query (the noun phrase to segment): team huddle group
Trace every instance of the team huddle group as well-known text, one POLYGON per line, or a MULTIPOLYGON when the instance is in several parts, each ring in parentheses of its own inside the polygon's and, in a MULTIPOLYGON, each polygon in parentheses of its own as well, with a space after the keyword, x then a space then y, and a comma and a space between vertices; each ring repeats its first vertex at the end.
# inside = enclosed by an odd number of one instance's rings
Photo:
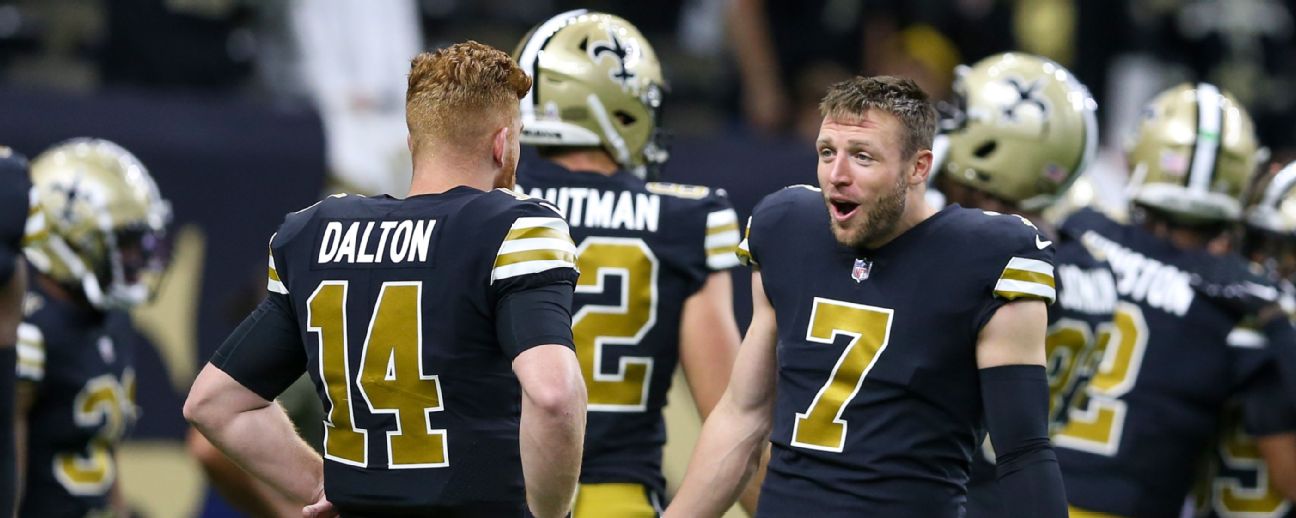
MULTIPOLYGON (((1148 103, 1128 144, 1127 207, 1116 214, 1078 206, 1067 193, 1093 159, 1098 140, 1094 98, 1065 68, 1020 52, 996 55, 956 71, 957 108, 940 114, 912 80, 888 76, 857 77, 832 85, 822 98, 815 185, 795 185, 765 196, 743 225, 721 189, 654 181, 669 156, 658 126, 664 83, 657 55, 633 24, 611 15, 580 10, 557 15, 530 31, 512 55, 472 41, 418 56, 411 63, 406 110, 414 169, 407 197, 335 195, 287 216, 269 241, 268 293, 201 370, 185 402, 184 417, 223 455, 305 516, 716 517, 737 503, 760 517, 1284 517, 1296 492, 1296 297, 1296 165, 1271 164, 1245 109, 1229 94, 1207 83, 1179 85, 1148 103), (661 465, 666 394, 678 363, 705 423, 685 475, 668 505, 661 465), (276 398, 306 373, 324 412, 322 455, 304 442, 276 398), (741 339, 733 314, 730 268, 750 267, 753 320, 741 339), (535 146, 538 157, 518 163, 521 144, 535 146)), ((101 139, 79 139, 56 145, 29 163, 9 152, 0 161, 0 345, 1 394, 0 473, 0 513, 25 517, 126 516, 115 464, 116 446, 136 418, 135 379, 122 310, 149 301, 164 270, 170 208, 145 168, 129 151, 101 139)))

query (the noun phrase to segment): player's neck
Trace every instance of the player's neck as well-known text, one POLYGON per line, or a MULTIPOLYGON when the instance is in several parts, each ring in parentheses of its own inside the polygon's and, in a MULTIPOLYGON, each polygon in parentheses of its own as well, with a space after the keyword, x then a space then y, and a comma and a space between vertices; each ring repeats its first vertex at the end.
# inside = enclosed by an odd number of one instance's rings
POLYGON ((594 173, 610 177, 620 169, 607 153, 601 150, 573 150, 571 151, 559 152, 547 157, 550 160, 570 171, 588 173, 594 173))
POLYGON ((486 192, 494 188, 494 171, 488 170, 478 161, 461 159, 448 156, 415 157, 409 196, 428 194, 439 194, 461 186, 467 186, 486 192))
POLYGON ((870 249, 880 248, 937 213, 937 210, 927 204, 925 196, 925 189, 919 189, 911 188, 907 194, 905 208, 894 228, 891 232, 881 238, 869 242, 864 245, 870 249))

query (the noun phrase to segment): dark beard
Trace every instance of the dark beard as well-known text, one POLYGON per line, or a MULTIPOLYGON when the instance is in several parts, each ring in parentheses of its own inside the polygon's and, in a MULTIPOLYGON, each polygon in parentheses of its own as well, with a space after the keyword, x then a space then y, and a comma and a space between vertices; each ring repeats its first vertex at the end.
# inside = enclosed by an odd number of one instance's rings
POLYGON ((867 243, 890 234, 898 225, 900 217, 904 212, 906 207, 907 193, 909 187, 905 177, 902 173, 893 189, 883 197, 879 199, 877 204, 868 212, 864 225, 864 229, 852 240, 842 244, 854 249, 865 249, 867 243))

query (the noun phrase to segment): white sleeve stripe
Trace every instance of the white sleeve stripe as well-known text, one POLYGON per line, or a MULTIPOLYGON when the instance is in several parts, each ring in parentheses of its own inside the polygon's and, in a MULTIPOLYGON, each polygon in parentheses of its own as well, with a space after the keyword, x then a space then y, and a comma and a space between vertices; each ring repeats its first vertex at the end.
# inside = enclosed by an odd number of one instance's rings
POLYGON ((724 246, 737 246, 741 240, 741 235, 735 230, 712 235, 706 237, 704 243, 704 247, 708 249, 724 246))
POLYGON ((282 282, 273 280, 269 280, 267 286, 268 291, 281 294, 288 295, 289 293, 286 287, 282 282))
POLYGON ((512 230, 516 230, 537 227, 547 227, 566 232, 568 227, 566 221, 561 218, 553 217, 521 217, 516 219, 511 227, 512 230))
POLYGON ((737 255, 733 253, 726 254, 720 254, 708 256, 707 260, 707 264, 710 269, 717 270, 731 268, 739 265, 740 261, 737 255))
POLYGON ((1036 295, 1047 299, 1051 301, 1055 298, 1056 293, 1055 289, 1046 285, 1033 282, 1020 281, 1008 279, 1000 279, 996 285, 995 292, 1015 292, 1036 295))
POLYGON ((26 342, 36 344, 38 345, 43 343, 43 335, 39 328, 32 324, 23 322, 18 325, 18 338, 19 342, 26 342))
POLYGON ((706 227, 711 228, 730 224, 737 223, 737 217, 736 213, 732 208, 709 213, 707 217, 707 222, 706 227))
POLYGON ((1013 257, 1005 268, 1029 271, 1046 275, 1053 276, 1054 270, 1052 265, 1044 261, 1017 257, 1013 257))
POLYGON ((45 358, 45 352, 40 347, 24 343, 19 343, 16 350, 18 359, 18 361, 39 362, 43 362, 45 358))
POLYGON ((493 269, 491 282, 518 276, 538 273, 558 268, 570 268, 575 269, 576 265, 573 262, 561 260, 536 260, 520 262, 499 267, 493 269))
POLYGON ((1264 348, 1267 344, 1267 340, 1264 335, 1252 329, 1240 328, 1236 328, 1231 331, 1227 337, 1227 342, 1229 346, 1241 348, 1254 349, 1264 348))
POLYGON ((541 250, 554 250, 576 255, 576 248, 572 242, 565 240, 550 238, 529 238, 525 239, 516 239, 503 242, 496 256, 501 256, 512 253, 517 252, 541 250))
POLYGON ((28 365, 20 364, 17 367, 16 372, 19 377, 26 379, 38 381, 42 380, 44 376, 44 372, 43 368, 28 365))

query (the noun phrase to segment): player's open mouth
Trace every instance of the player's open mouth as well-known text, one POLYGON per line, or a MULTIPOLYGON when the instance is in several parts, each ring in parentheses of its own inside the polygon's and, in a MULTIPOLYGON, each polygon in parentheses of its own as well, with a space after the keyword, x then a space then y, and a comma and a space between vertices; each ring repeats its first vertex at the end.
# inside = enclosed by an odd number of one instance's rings
POLYGON ((846 200, 829 200, 830 211, 835 220, 845 220, 852 216, 859 208, 859 204, 857 203, 846 200))

